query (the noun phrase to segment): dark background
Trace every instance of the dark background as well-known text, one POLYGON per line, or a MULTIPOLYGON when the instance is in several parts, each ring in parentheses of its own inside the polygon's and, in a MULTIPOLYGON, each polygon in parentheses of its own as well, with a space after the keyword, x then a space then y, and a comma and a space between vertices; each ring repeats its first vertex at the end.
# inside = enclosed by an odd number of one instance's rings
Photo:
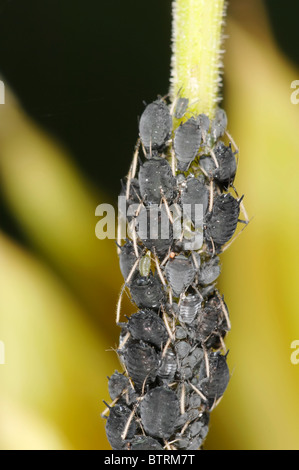
MULTIPOLYGON (((46 130, 60 140, 70 151, 77 165, 93 184, 109 193, 115 200, 120 187, 120 179, 127 173, 138 130, 137 123, 144 106, 143 101, 148 102, 156 98, 157 94, 166 94, 169 86, 171 17, 170 12, 171 0, 132 1, 114 0, 104 1, 92 0, 0 0, 0 71, 3 81, 11 87, 28 113, 46 130)), ((271 26, 280 48, 295 63, 299 66, 298 42, 297 37, 299 2, 266 0, 265 4, 271 21, 271 26)), ((1 227, 16 238, 23 238, 4 204, 1 200, 1 227)))

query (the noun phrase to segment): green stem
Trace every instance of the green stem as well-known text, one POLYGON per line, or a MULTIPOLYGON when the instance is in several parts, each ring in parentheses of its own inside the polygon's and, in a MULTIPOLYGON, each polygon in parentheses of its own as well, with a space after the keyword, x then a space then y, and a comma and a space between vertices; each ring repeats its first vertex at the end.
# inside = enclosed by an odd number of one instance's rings
POLYGON ((222 65, 221 57, 222 53, 222 29, 225 10, 225 0, 173 0, 173 15, 172 36, 173 52, 171 66, 171 82, 170 93, 172 101, 179 95, 188 98, 190 103, 189 110, 197 114, 204 113, 213 118, 219 97, 219 88, 221 84, 221 77, 220 72, 222 65))

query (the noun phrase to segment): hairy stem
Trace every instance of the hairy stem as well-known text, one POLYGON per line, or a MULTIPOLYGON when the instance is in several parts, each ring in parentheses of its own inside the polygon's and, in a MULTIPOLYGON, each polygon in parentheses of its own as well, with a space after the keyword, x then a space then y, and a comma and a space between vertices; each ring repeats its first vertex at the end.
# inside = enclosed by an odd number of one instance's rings
POLYGON ((189 110, 197 114, 204 113, 211 118, 214 116, 216 105, 219 100, 219 88, 221 84, 222 52, 222 32, 223 20, 226 8, 226 0, 173 0, 172 48, 173 52, 171 63, 171 81, 170 94, 173 102, 178 94, 189 99, 190 104, 189 110))

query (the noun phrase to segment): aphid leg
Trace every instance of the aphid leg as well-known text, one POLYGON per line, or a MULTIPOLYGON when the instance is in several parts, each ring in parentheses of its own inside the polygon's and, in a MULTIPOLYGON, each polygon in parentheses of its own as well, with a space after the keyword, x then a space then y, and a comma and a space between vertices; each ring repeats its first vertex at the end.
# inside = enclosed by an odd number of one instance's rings
POLYGON ((172 306, 173 304, 173 299, 172 290, 170 287, 168 291, 169 304, 172 306))
POLYGON ((163 349, 162 353, 161 358, 164 358, 168 349, 170 344, 171 344, 172 341, 170 337, 169 337, 163 349))
POLYGON ((214 184, 212 179, 210 182, 210 191, 209 206, 208 211, 211 212, 212 212, 214 199, 214 184))
POLYGON ((222 253, 227 250, 236 239, 240 236, 243 231, 247 226, 251 219, 250 219, 248 223, 246 223, 242 229, 232 238, 230 242, 221 249, 221 253, 222 253))
POLYGON ((194 289, 196 293, 197 293, 201 300, 202 302, 204 299, 204 298, 200 292, 196 287, 197 286, 193 286, 194 289))
POLYGON ((162 307, 163 315, 163 319, 166 329, 168 333, 169 337, 173 342, 174 338, 173 332, 172 332, 168 322, 165 310, 162 307))
POLYGON ((177 176, 176 175, 177 159, 176 158, 175 153, 172 147, 171 149, 171 167, 173 176, 177 176))
POLYGON ((162 200, 164 205, 169 219, 172 225, 173 225, 174 222, 173 217, 169 208, 169 206, 163 192, 162 187, 161 190, 162 200))
POLYGON ((222 400, 223 396, 219 397, 217 400, 215 399, 213 404, 209 411, 211 412, 213 410, 217 407, 221 400, 222 400))
POLYGON ((210 372, 209 361, 207 351, 205 347, 202 348, 203 350, 205 363, 207 378, 211 377, 210 376, 210 372))
POLYGON ((213 249, 212 254, 212 256, 214 256, 216 252, 214 242, 212 238, 213 237, 210 237, 210 241, 212 245, 212 251, 213 249))
POLYGON ((191 387, 202 399, 202 400, 207 401, 207 399, 205 395, 195 386, 190 382, 188 382, 191 387))
POLYGON ((231 323, 230 321, 228 312, 223 300, 218 290, 216 290, 216 295, 218 298, 219 299, 222 311, 222 312, 224 316, 229 330, 231 330, 231 323))
POLYGON ((216 156, 212 148, 210 148, 209 151, 212 158, 215 164, 216 168, 219 168, 219 164, 217 160, 216 156))
POLYGON ((134 153, 132 162, 127 178, 126 197, 127 201, 129 198, 130 193, 130 189, 131 179, 133 179, 135 177, 137 166, 138 157, 140 144, 140 138, 138 138, 135 148, 135 152, 134 153))
POLYGON ((154 254, 154 259, 157 271, 160 279, 164 287, 166 286, 166 281, 163 275, 160 267, 158 258, 155 252, 154 254))
POLYGON ((180 435, 183 435, 185 431, 188 427, 191 422, 192 421, 188 420, 183 427, 180 432, 180 435))
POLYGON ((121 437, 124 441, 125 440, 129 429, 129 427, 131 423, 135 413, 135 407, 134 407, 128 419, 123 432, 121 435, 121 437))
POLYGON ((127 333, 118 347, 118 350, 121 350, 124 346, 130 337, 131 336, 130 332, 127 332, 127 333))
POLYGON ((181 414, 184 414, 185 412, 185 383, 183 382, 181 391, 180 402, 180 410, 181 414))
POLYGON ((219 335, 219 339, 221 344, 221 347, 225 355, 227 352, 227 351, 225 343, 221 335, 219 335))
POLYGON ((117 304, 116 317, 116 322, 118 325, 120 318, 121 305, 123 293, 125 289, 129 283, 139 263, 140 259, 138 252, 137 253, 137 258, 134 264, 131 269, 129 274, 122 287, 121 290, 118 300, 117 304))

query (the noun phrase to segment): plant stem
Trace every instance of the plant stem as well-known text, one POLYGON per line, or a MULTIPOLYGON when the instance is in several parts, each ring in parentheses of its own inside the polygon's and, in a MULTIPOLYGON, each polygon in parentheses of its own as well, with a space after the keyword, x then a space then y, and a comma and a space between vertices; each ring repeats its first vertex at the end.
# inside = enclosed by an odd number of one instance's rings
POLYGON ((219 100, 219 88, 221 84, 222 50, 222 32, 223 20, 226 8, 226 0, 173 0, 172 47, 173 53, 171 61, 171 82, 170 93, 172 101, 179 95, 189 99, 189 110, 197 114, 204 113, 211 118, 214 116, 216 105, 219 100))

